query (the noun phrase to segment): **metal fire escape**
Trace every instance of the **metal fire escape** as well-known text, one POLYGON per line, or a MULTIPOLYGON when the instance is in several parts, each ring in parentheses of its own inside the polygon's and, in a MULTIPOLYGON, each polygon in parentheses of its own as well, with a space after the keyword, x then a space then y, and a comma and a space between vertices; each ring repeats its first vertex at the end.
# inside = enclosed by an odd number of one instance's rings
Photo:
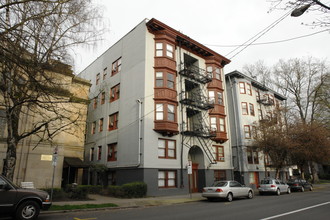
POLYGON ((216 136, 215 132, 211 131, 209 123, 209 116, 208 111, 213 108, 214 108, 214 104, 209 102, 207 95, 207 90, 205 84, 212 81, 212 75, 204 70, 193 64, 186 61, 180 65, 180 69, 179 73, 183 80, 183 88, 180 94, 180 103, 185 106, 185 110, 186 117, 183 117, 181 134, 184 136, 184 139, 189 138, 196 138, 201 148, 202 148, 210 163, 215 164, 216 162, 213 151, 212 144, 212 138, 216 136))

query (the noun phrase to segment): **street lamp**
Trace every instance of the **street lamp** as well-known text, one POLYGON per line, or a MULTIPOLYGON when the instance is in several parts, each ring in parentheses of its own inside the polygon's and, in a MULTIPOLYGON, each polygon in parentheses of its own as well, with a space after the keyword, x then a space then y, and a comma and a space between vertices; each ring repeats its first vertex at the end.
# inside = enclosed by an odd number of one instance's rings
POLYGON ((291 16, 293 17, 297 17, 302 15, 311 5, 312 4, 307 4, 309 5, 305 5, 301 7, 297 8, 296 9, 292 11, 291 16))

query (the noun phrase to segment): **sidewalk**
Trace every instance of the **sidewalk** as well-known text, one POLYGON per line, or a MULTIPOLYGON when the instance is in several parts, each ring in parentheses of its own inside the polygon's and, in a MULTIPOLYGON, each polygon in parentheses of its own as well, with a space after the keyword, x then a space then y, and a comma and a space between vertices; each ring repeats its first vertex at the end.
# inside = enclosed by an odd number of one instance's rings
MULTIPOLYGON (((94 204, 100 204, 113 203, 119 206, 114 208, 132 208, 150 206, 156 206, 183 203, 193 202, 202 200, 206 199, 201 196, 201 193, 195 193, 191 194, 180 195, 166 196, 152 197, 142 198, 132 198, 128 199, 120 198, 116 198, 107 196, 103 196, 98 194, 89 194, 88 197, 91 200, 77 201, 65 201, 53 202, 52 205, 71 205, 94 204)), ((64 212, 62 211, 44 211, 44 213, 64 212)), ((110 207, 106 209, 111 209, 110 207)))

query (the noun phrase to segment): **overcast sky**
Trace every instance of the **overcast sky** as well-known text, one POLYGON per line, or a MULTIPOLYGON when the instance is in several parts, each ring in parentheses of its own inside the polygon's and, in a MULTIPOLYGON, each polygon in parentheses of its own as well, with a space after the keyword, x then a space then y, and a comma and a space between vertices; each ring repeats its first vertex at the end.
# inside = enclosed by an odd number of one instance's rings
MULTIPOLYGON (((222 46, 238 45, 242 44, 257 34, 282 17, 287 12, 280 10, 269 12, 271 4, 266 0, 166 0, 162 1, 158 0, 93 0, 102 7, 109 31, 104 37, 105 40, 96 47, 87 49, 83 48, 75 50, 76 55, 75 58, 74 69, 76 73, 80 72, 112 45, 120 39, 144 19, 148 19, 155 18, 173 28, 180 31, 191 38, 207 46, 218 53, 230 59, 239 49, 228 55, 236 47, 224 47, 222 46)), ((225 73, 235 70, 241 71, 244 64, 252 64, 262 59, 269 66, 274 64, 280 59, 301 58, 311 56, 322 59, 327 59, 330 63, 330 30, 306 37, 280 43, 268 43, 270 42, 280 41, 312 34, 326 29, 322 28, 311 28, 301 23, 311 23, 316 15, 310 12, 299 17, 293 17, 287 16, 274 27, 258 39, 255 43, 267 43, 248 47, 231 59, 231 63, 225 66, 225 73)), ((322 1, 328 4, 330 1, 322 1)))

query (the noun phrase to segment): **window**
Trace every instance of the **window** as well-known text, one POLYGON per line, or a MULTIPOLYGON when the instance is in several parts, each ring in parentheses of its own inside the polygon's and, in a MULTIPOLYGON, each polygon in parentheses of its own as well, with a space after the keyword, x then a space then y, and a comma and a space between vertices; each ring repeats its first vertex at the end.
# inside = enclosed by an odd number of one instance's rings
POLYGON ((176 171, 165 170, 162 170, 158 171, 158 187, 161 188, 175 188, 176 186, 176 171))
POLYGON ((164 120, 164 107, 163 105, 165 104, 156 104, 156 120, 164 120))
POLYGON ((225 132, 226 131, 225 126, 225 119, 220 117, 219 120, 219 128, 220 132, 225 132))
POLYGON ((157 57, 162 56, 163 56, 163 43, 156 43, 156 55, 157 57))
POLYGON ((215 102, 215 92, 214 91, 210 91, 208 92, 209 96, 209 103, 210 103, 214 104, 215 102))
POLYGON ((256 126, 251 126, 252 137, 255 138, 257 138, 257 131, 256 126))
POLYGON ((166 46, 166 55, 169 57, 173 58, 174 57, 173 54, 174 50, 172 45, 168 44, 166 46))
POLYGON ((94 159, 94 147, 90 148, 90 161, 93 161, 94 159))
POLYGON ((215 117, 210 117, 210 123, 211 131, 217 131, 218 130, 217 127, 217 118, 215 117))
POLYGON ((175 79, 173 74, 169 73, 167 73, 167 88, 174 89, 175 79))
POLYGON ((102 154, 102 146, 98 146, 98 149, 97 160, 101 160, 102 154))
POLYGON ((243 82, 239 82, 240 94, 245 94, 246 92, 245 87, 245 83, 243 82))
POLYGON ((207 74, 212 74, 213 71, 212 68, 213 70, 212 66, 207 66, 206 70, 207 72, 207 74))
POLYGON ((244 137, 247 139, 251 139, 251 133, 250 126, 248 125, 244 125, 244 137))
POLYGON ((254 105, 251 103, 249 103, 249 105, 250 115, 255 116, 254 105))
POLYGON ((224 132, 226 131, 225 118, 221 117, 217 118, 219 117, 210 117, 210 125, 211 131, 215 131, 224 132))
POLYGON ((110 102, 112 102, 119 99, 120 97, 120 84, 117 84, 117 85, 111 88, 110 93, 110 102))
POLYGON ((226 171, 224 170, 214 170, 214 177, 215 181, 222 181, 227 180, 226 175, 226 171))
POLYGON ((163 103, 159 103, 155 105, 157 106, 156 107, 155 116, 156 120, 162 120, 173 121, 173 123, 176 119, 176 106, 171 104, 163 103))
POLYGON ((172 89, 174 89, 175 85, 175 78, 174 74, 170 73, 163 74, 165 73, 163 72, 156 72, 156 80, 155 87, 164 87, 172 89))
POLYGON ((159 139, 158 142, 158 156, 159 158, 174 159, 176 158, 176 144, 175 140, 161 139, 159 139))
POLYGON ((156 87, 163 87, 164 85, 163 72, 156 72, 156 87))
POLYGON ((99 121, 99 132, 102 132, 103 130, 103 123, 104 121, 102 117, 99 121))
POLYGON ((259 102, 260 99, 260 91, 258 90, 254 91, 256 92, 256 97, 259 102))
POLYGON ((244 115, 248 115, 248 109, 247 102, 243 102, 241 103, 242 109, 242 114, 244 115))
POLYGON ((113 62, 112 65, 112 69, 111 76, 115 75, 116 74, 121 71, 121 56, 120 58, 113 62))
POLYGON ((99 72, 96 76, 96 85, 98 85, 100 78, 100 74, 99 72))
POLYGON ((221 80, 221 69, 220 68, 216 68, 215 71, 215 78, 219 80, 221 80))
POLYGON ((247 151, 247 155, 248 163, 251 164, 259 164, 259 158, 258 151, 254 149, 250 148, 248 148, 247 151))
POLYGON ((252 96, 252 93, 251 84, 246 83, 246 88, 247 94, 252 96))
POLYGON ((225 161, 224 154, 224 147, 222 146, 213 146, 214 148, 214 152, 215 160, 218 161, 224 162, 225 161))
POLYGON ((168 118, 167 116, 168 121, 175 121, 175 106, 170 104, 167 104, 168 110, 168 118))
POLYGON ((108 152, 107 161, 116 161, 117 159, 117 143, 111 143, 113 144, 108 144, 108 152))
POLYGON ((273 95, 269 95, 269 103, 273 105, 274 105, 274 96, 273 95))
POLYGON ((105 103, 105 92, 102 92, 101 95, 101 105, 105 103))
POLYGON ((118 113, 118 112, 111 115, 109 115, 109 120, 108 129, 109 131, 113 130, 118 129, 118 113))
POLYGON ((249 164, 253 164, 252 149, 247 149, 247 159, 249 164))
POLYGON ((160 57, 164 56, 164 53, 167 57, 174 58, 174 46, 170 44, 162 43, 158 42, 157 44, 156 42, 156 48, 155 53, 156 51, 156 57, 160 57), (165 44, 165 48, 164 46, 165 44))
POLYGON ((91 134, 95 134, 96 126, 96 121, 95 121, 93 122, 92 123, 91 130, 91 134))
POLYGON ((103 80, 105 80, 107 75, 107 68, 105 68, 103 72, 103 80))
POLYGON ((261 109, 258 109, 258 116, 259 120, 262 120, 263 118, 263 114, 261 109))
POLYGON ((222 105, 224 105, 223 98, 223 92, 217 92, 217 104, 222 105))
POLYGON ((97 107, 98 101, 98 97, 95 97, 94 100, 93 105, 93 109, 96 109, 97 107))
POLYGON ((253 153, 253 160, 254 164, 259 164, 259 160, 258 151, 254 150, 253 153))

